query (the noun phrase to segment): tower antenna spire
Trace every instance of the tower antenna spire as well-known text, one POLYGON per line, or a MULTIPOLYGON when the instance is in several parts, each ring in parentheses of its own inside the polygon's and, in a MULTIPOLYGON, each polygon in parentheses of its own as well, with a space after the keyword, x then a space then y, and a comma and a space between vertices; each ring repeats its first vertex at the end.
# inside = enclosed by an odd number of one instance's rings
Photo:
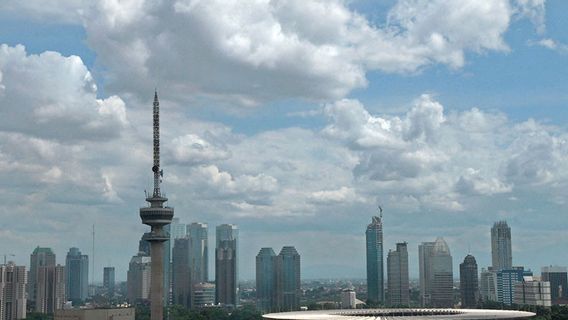
POLYGON ((157 89, 155 92, 153 106, 153 165, 152 169, 154 176, 154 184, 153 197, 161 197, 160 184, 160 176, 163 175, 163 171, 160 170, 160 134, 159 103, 157 89))

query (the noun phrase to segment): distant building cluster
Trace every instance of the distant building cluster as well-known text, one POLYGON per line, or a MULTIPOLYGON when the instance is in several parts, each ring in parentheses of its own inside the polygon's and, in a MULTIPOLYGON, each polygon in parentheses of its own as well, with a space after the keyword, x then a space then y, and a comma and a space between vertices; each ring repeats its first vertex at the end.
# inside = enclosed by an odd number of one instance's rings
MULTIPOLYGON (((492 301, 508 306, 513 305, 529 305, 549 307, 553 304, 566 304, 568 295, 567 288, 567 274, 566 267, 542 267, 541 277, 534 276, 532 271, 513 264, 511 236, 511 230, 506 221, 497 221, 491 229, 491 249, 492 265, 479 271, 475 257, 468 253, 460 265, 459 286, 460 303, 456 304, 454 293, 453 259, 448 244, 441 236, 432 242, 423 242, 418 246, 419 302, 421 307, 451 308, 458 305, 464 308, 478 308, 483 302, 492 301)), ((370 306, 385 305, 395 307, 410 306, 409 291, 407 242, 396 243, 396 250, 389 250, 387 257, 387 282, 383 281, 383 224, 382 217, 373 217, 366 231, 367 273, 367 302, 370 306)))

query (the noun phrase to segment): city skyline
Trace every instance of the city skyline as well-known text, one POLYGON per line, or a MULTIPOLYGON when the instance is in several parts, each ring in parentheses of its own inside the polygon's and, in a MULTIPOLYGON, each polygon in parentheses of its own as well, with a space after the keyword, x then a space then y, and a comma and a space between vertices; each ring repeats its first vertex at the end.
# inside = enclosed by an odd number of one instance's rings
POLYGON ((226 223, 240 226, 239 277, 254 279, 254 258, 260 247, 293 245, 301 252, 304 277, 365 277, 364 227, 379 202, 386 208, 384 244, 387 249, 404 240, 408 245, 410 278, 417 278, 418 244, 443 235, 454 255, 453 274, 458 275, 457 261, 470 252, 482 268, 491 265, 489 225, 503 219, 512 227, 514 263, 536 271, 546 265, 568 265, 567 256, 556 254, 566 247, 568 222, 557 217, 568 208, 564 199, 568 174, 567 159, 568 86, 566 56, 568 22, 561 16, 568 4, 558 1, 472 0, 466 10, 445 1, 357 1, 256 2, 245 9, 234 2, 204 1, 191 5, 173 0, 151 5, 149 1, 119 2, 115 5, 65 0, 43 5, 36 1, 6 0, 0 4, 0 213, 0 252, 15 254, 16 265, 27 265, 29 254, 36 246, 53 248, 61 265, 69 247, 77 247, 92 257, 91 226, 96 225, 94 280, 101 283, 103 266, 115 265, 116 280, 125 280, 130 258, 136 253, 136 242, 148 228, 136 224, 145 189, 152 194, 152 182, 147 169, 151 160, 151 107, 154 88, 163 96, 162 159, 166 170, 163 187, 181 222, 201 222, 209 224, 209 275, 213 275, 213 227, 226 223), (321 248, 324 243, 335 248, 333 255, 321 248))

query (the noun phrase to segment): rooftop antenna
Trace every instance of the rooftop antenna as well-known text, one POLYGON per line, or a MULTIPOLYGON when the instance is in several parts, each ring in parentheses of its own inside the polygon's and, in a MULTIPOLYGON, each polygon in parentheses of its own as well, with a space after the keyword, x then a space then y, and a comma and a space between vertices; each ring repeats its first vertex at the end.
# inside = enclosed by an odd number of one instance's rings
POLYGON ((381 219, 382 221, 383 214, 383 210, 381 206, 382 205, 378 205, 379 212, 379 216, 381 219))

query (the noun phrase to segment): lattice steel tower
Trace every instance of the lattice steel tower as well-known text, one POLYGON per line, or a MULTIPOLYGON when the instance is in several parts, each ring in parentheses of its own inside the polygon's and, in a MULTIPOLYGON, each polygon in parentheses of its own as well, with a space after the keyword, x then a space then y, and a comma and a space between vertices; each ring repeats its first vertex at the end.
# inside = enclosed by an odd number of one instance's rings
POLYGON ((140 208, 140 215, 143 224, 149 225, 151 228, 150 236, 146 240, 150 242, 151 258, 151 286, 150 290, 151 306, 151 320, 163 320, 163 307, 164 303, 163 299, 164 295, 163 271, 163 243, 169 239, 169 234, 162 228, 166 225, 170 224, 174 214, 174 209, 163 205, 168 199, 161 194, 160 188, 161 178, 164 172, 160 168, 160 140, 159 117, 159 104, 157 92, 155 92, 153 107, 153 165, 152 169, 154 177, 154 188, 151 196, 147 196, 146 200, 150 206, 140 208))

